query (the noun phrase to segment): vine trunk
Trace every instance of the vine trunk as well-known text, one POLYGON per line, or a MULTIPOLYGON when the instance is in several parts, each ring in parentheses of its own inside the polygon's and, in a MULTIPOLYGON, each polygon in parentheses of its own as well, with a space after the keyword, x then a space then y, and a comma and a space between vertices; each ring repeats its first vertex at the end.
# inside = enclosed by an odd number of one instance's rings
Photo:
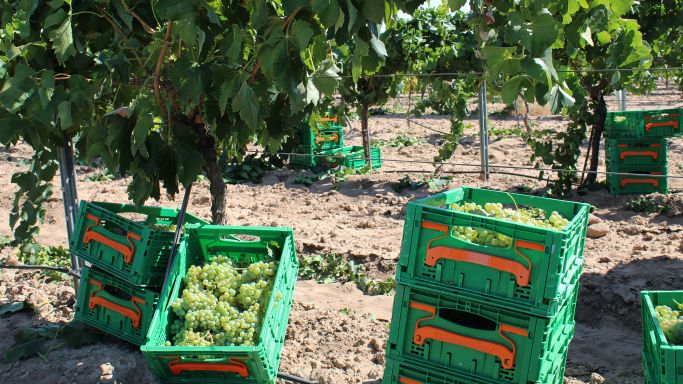
POLYGON ((226 224, 226 185, 224 181, 222 173, 218 164, 218 158, 216 152, 215 140, 208 130, 208 127, 204 124, 193 124, 194 130, 198 135, 203 157, 205 163, 204 167, 209 183, 209 188, 211 196, 211 212, 213 224, 226 224))
POLYGON ((371 162, 370 143, 370 136, 368 124, 369 114, 369 104, 363 104, 361 111, 361 129, 364 151, 367 166, 370 166, 371 162))
POLYGON ((592 184, 596 182, 600 155, 600 145, 602 138, 606 116, 607 108, 603 92, 590 95, 593 100, 596 108, 592 126, 592 139, 590 143, 590 163, 589 172, 585 179, 584 186, 592 184))

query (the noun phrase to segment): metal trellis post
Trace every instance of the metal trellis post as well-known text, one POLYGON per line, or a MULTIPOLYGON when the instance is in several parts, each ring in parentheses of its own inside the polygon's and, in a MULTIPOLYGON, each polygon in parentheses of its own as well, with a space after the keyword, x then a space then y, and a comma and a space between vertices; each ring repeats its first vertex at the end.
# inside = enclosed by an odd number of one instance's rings
POLYGON ((486 99, 487 101, 486 92, 486 81, 482 79, 479 92, 479 113, 480 135, 481 172, 481 180, 487 181, 489 178, 489 168, 488 164, 489 160, 488 149, 489 138, 488 135, 487 118, 486 99))
MULTIPOLYGON (((74 227, 78 211, 78 200, 74 162, 74 156, 73 145, 69 139, 64 138, 63 144, 59 151, 58 156, 62 192, 64 207, 68 240, 69 242, 74 231, 74 227)), ((76 294, 79 288, 80 266, 80 262, 77 256, 71 253, 71 273, 74 277, 74 285, 76 294)))
POLYGON ((626 90, 622 89, 616 91, 617 104, 619 112, 620 111, 625 111, 627 110, 626 103, 626 90))
POLYGON ((185 191, 183 199, 180 210, 177 217, 176 229, 174 235, 174 239, 172 248, 166 268, 164 280, 162 286, 166 285, 171 266, 176 255, 182 232, 182 228, 184 224, 185 220, 185 216, 189 203, 189 199, 191 194, 192 184, 190 184, 185 191))

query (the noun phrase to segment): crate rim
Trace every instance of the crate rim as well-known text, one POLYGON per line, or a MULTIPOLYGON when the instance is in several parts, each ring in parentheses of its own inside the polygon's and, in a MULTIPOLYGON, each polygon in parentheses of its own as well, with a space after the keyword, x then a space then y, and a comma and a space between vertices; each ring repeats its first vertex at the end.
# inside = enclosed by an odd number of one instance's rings
MULTIPOLYGON (((538 230, 551 231, 560 234, 568 234, 575 224, 575 220, 581 216, 581 211, 586 210, 586 217, 590 212, 590 208, 588 203, 569 201, 570 203, 579 204, 580 206, 579 210, 566 226, 560 230, 553 228, 543 228, 532 225, 484 216, 452 210, 450 208, 425 204, 425 202, 442 196, 445 197, 447 193, 459 189, 475 189, 507 194, 513 196, 518 194, 491 189, 486 189, 467 186, 463 186, 440 192, 418 200, 408 202, 408 206, 426 207, 432 209, 436 209, 442 212, 446 212, 450 215, 463 219, 467 219, 474 216, 492 220, 496 220, 504 223, 508 223, 520 226, 528 230, 538 230)), ((530 197, 538 198, 546 200, 555 200, 543 197, 528 195, 530 197)))

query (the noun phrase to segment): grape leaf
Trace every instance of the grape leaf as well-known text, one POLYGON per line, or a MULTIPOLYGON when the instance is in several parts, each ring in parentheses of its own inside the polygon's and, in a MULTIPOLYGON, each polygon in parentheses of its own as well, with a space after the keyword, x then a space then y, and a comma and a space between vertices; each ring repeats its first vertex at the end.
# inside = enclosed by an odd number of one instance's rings
POLYGON ((60 64, 64 64, 68 58, 76 54, 76 50, 74 45, 72 32, 71 15, 67 16, 59 27, 53 30, 48 33, 50 40, 53 44, 53 48, 57 57, 57 59, 60 64))
POLYGON ((340 9, 339 4, 337 0, 313 0, 311 4, 314 12, 318 15, 322 24, 328 28, 332 27, 336 24, 340 17, 340 14, 343 18, 343 14, 340 13, 340 9))
POLYGON ((365 0, 362 9, 365 17, 369 20, 375 23, 381 23, 384 19, 385 12, 384 4, 384 0, 365 0))
POLYGON ((258 100, 253 90, 246 81, 243 81, 241 86, 233 101, 232 106, 233 112, 239 113, 240 117, 249 127, 254 128, 258 127, 258 121, 259 105, 258 100))
POLYGON ((145 143, 148 133, 153 127, 154 122, 152 113, 147 112, 137 113, 136 123, 131 136, 131 151, 133 155, 139 154, 145 158, 149 158, 149 154, 145 143))
POLYGON ((386 48, 383 42, 378 39, 377 37, 373 36, 370 40, 370 44, 374 51, 378 56, 382 57, 386 57, 387 53, 386 48))
POLYGON ((25 310, 30 309, 30 307, 25 301, 16 302, 8 303, 0 305, 0 317, 4 318, 9 316, 15 313, 25 310))
POLYGON ((47 339, 41 337, 19 344, 15 344, 4 352, 4 358, 6 363, 10 363, 15 362, 19 360, 37 355, 41 351, 43 346, 47 341, 47 339))
POLYGON ((68 130, 73 124, 72 114, 71 103, 70 101, 62 101, 58 106, 58 117, 60 124, 60 128, 63 130, 68 130))
POLYGON ((293 36, 299 48, 303 50, 308 46, 310 40, 314 33, 312 29, 308 23, 302 20, 298 20, 292 23, 291 30, 293 36))

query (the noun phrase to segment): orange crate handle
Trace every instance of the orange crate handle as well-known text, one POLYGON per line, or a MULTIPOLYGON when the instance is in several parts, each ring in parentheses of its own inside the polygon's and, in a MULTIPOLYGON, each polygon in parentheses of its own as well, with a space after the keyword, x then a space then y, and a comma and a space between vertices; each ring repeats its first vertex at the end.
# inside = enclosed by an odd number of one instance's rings
POLYGON ((422 383, 415 380, 403 377, 399 377, 399 384, 422 384, 422 383))
MULTIPOLYGON (((674 129, 678 129, 679 128, 679 124, 677 120, 673 119, 669 121, 664 121, 651 123, 647 123, 645 127, 646 131, 649 132, 652 128, 670 126, 674 128, 674 129)), ((670 114, 671 118, 680 116, 680 114, 670 114)), ((645 119, 648 120, 652 118, 654 116, 645 116, 645 119)))
POLYGON ((169 361, 168 366, 173 375, 178 375, 187 371, 207 371, 220 372, 235 373, 244 378, 249 377, 249 371, 247 365, 243 362, 234 358, 229 358, 229 363, 216 363, 194 362, 180 362, 180 357, 176 356, 173 360, 169 361))
POLYGON ((132 257, 135 251, 135 245, 131 239, 139 241, 142 240, 140 236, 132 232, 128 232, 126 237, 129 245, 123 244, 107 237, 106 235, 93 231, 92 229, 100 224, 100 218, 97 217, 91 214, 86 214, 86 217, 94 223, 87 227, 82 241, 87 244, 93 241, 100 243, 109 247, 124 255, 124 262, 129 265, 132 261, 132 257))
POLYGON ((418 345, 423 345, 427 339, 435 340, 458 345, 498 357, 501 362, 501 366, 505 369, 513 369, 516 355, 516 346, 514 342, 503 333, 512 333, 526 337, 529 335, 527 330, 505 324, 499 324, 498 331, 499 335, 509 343, 510 347, 497 343, 455 333, 433 326, 428 326, 420 327, 420 322, 434 318, 436 315, 436 308, 425 304, 415 302, 411 302, 409 307, 419 310, 429 312, 430 316, 420 319, 416 323, 415 330, 413 338, 413 342, 418 345))
POLYGON ((623 188, 631 184, 650 184, 655 187, 659 187, 659 181, 656 179, 622 179, 621 182, 621 187, 623 188))
POLYGON ((330 137, 316 137, 315 142, 317 144, 322 143, 320 142, 330 141, 339 142, 339 138, 337 133, 333 133, 330 137))
POLYGON ((528 267, 517 261, 473 251, 441 246, 431 247, 432 242, 447 237, 449 232, 449 226, 425 221, 422 224, 422 228, 431 229, 443 232, 445 235, 431 240, 428 244, 427 249, 425 264, 429 266, 436 266, 437 262, 442 259, 466 262, 483 266, 510 273, 516 277, 517 284, 524 287, 529 285, 532 267, 531 260, 518 249, 521 248, 542 252, 546 249, 543 244, 520 240, 515 241, 515 253, 521 257, 527 262, 528 267))
POLYGON ((624 151, 620 153, 620 159, 623 160, 627 157, 630 156, 650 156, 655 161, 658 157, 658 153, 654 151, 624 151))
POLYGON ((129 308, 113 302, 96 294, 103 289, 102 283, 90 278, 89 283, 98 287, 99 288, 91 293, 89 301, 89 308, 93 309, 98 305, 118 313, 130 319, 134 328, 138 328, 140 324, 141 310, 137 304, 138 303, 145 305, 145 301, 142 299, 134 296, 131 298, 131 302, 135 309, 135 310, 129 308))

